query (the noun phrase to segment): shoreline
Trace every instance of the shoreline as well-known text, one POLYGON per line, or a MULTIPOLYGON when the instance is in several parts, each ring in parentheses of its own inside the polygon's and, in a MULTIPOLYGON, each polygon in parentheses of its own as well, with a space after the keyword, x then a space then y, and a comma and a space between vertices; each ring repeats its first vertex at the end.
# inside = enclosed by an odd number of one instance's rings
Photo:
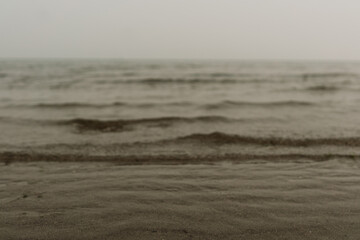
POLYGON ((360 160, 360 156, 356 154, 218 154, 200 155, 196 154, 192 155, 188 154, 175 154, 139 155, 109 155, 105 156, 87 155, 65 154, 46 154, 30 153, 8 152, 0 152, 0 161, 6 165, 19 162, 21 163, 42 162, 62 162, 66 163, 87 162, 109 162, 118 165, 170 165, 193 164, 212 164, 224 162, 240 163, 263 162, 300 162, 320 162, 340 159, 358 161, 360 160))

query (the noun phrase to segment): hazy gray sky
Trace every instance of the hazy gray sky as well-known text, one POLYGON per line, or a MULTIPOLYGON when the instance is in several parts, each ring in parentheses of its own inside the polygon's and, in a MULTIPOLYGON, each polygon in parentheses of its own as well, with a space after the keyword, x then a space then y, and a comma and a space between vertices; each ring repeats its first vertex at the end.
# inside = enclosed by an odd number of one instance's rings
POLYGON ((46 57, 145 58, 229 58, 252 59, 360 59, 360 0, 355 0, 0 0, 0 57, 46 57))

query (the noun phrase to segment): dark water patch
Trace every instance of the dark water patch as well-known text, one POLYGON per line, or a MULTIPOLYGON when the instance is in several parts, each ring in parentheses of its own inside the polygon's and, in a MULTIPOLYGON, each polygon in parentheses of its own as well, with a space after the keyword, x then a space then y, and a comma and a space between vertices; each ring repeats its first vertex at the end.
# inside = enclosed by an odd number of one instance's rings
POLYGON ((308 87, 304 90, 313 91, 327 92, 331 92, 335 91, 340 90, 340 88, 336 86, 326 85, 317 85, 315 86, 308 87))
POLYGON ((128 80, 118 81, 118 83, 139 84, 153 85, 174 84, 232 84, 240 82, 234 79, 222 79, 208 78, 210 79, 204 78, 195 78, 191 79, 183 78, 148 78, 144 79, 138 79, 128 80))
POLYGON ((110 132, 115 132, 119 131, 132 130, 128 128, 129 124, 124 120, 104 121, 99 120, 83 119, 73 119, 75 120, 70 120, 62 123, 73 125, 74 125, 79 132, 91 131, 110 132))
POLYGON ((209 74, 211 78, 212 77, 216 77, 214 78, 221 77, 233 77, 234 75, 235 74, 228 73, 216 72, 218 73, 213 73, 209 74))
POLYGON ((28 105, 22 105, 26 107, 45 108, 55 108, 53 109, 62 108, 100 108, 116 106, 123 106, 127 105, 126 103, 118 102, 111 103, 107 104, 97 104, 85 103, 73 102, 70 102, 66 103, 41 103, 30 106, 28 105))
POLYGON ((210 123, 219 122, 226 122, 237 121, 226 117, 214 116, 203 116, 199 117, 194 117, 190 118, 180 117, 173 117, 151 118, 140 119, 124 120, 106 120, 84 119, 75 119, 58 122, 62 124, 75 126, 79 132, 95 131, 104 132, 114 132, 132 130, 136 126, 140 125, 150 127, 159 127, 161 128, 168 127, 174 124, 187 123, 197 123, 206 122, 210 123))
POLYGON ((305 92, 312 93, 332 93, 343 90, 350 91, 355 91, 359 90, 353 87, 337 86, 333 85, 321 84, 320 85, 316 85, 299 87, 291 87, 280 90, 278 91, 282 92, 286 92, 290 91, 290 92, 294 91, 296 92, 300 92, 307 93, 305 92))
POLYGON ((173 141, 178 143, 189 142, 195 142, 203 144, 223 145, 227 144, 248 145, 276 146, 299 147, 306 147, 326 145, 343 146, 360 147, 360 137, 338 138, 309 138, 295 139, 291 138, 269 137, 256 137, 235 135, 218 132, 214 132, 209 134, 194 134, 182 137, 177 138, 173 141))
POLYGON ((156 85, 167 85, 169 84, 184 85, 188 84, 193 85, 197 85, 222 84, 226 85, 239 84, 250 84, 273 83, 284 83, 289 81, 289 79, 281 79, 265 76, 254 76, 250 75, 236 76, 225 76, 221 77, 218 75, 214 76, 206 74, 196 74, 201 76, 197 78, 152 78, 134 79, 110 81, 111 82, 107 81, 107 83, 122 84, 133 84, 156 85))

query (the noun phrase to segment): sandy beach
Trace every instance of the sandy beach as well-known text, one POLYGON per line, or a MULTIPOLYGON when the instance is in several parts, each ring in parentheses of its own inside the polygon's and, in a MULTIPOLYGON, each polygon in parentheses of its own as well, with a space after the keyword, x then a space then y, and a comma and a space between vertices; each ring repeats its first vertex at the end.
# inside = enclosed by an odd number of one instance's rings
POLYGON ((47 239, 246 239, 360 239, 360 180, 359 163, 351 160, 334 160, 321 162, 292 162, 274 163, 262 161, 241 163, 219 162, 214 164, 148 165, 138 165, 130 166, 111 163, 89 162, 32 162, 28 163, 14 162, 7 165, 1 162, 0 173, 0 239, 47 239))

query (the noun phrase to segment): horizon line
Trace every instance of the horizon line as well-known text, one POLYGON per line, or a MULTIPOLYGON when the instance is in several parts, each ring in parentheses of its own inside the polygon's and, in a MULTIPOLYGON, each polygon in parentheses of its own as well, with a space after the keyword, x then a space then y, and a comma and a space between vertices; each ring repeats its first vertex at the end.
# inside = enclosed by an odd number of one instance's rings
POLYGON ((334 62, 338 61, 345 62, 355 62, 360 61, 360 59, 349 59, 341 58, 337 59, 327 58, 209 58, 190 58, 166 57, 73 57, 75 56, 69 57, 15 57, 11 57, 5 56, 7 57, 0 57, 0 60, 157 60, 162 61, 160 60, 181 61, 239 61, 271 61, 269 62, 277 61, 282 62, 280 61, 303 62, 307 61, 318 62, 334 62))

